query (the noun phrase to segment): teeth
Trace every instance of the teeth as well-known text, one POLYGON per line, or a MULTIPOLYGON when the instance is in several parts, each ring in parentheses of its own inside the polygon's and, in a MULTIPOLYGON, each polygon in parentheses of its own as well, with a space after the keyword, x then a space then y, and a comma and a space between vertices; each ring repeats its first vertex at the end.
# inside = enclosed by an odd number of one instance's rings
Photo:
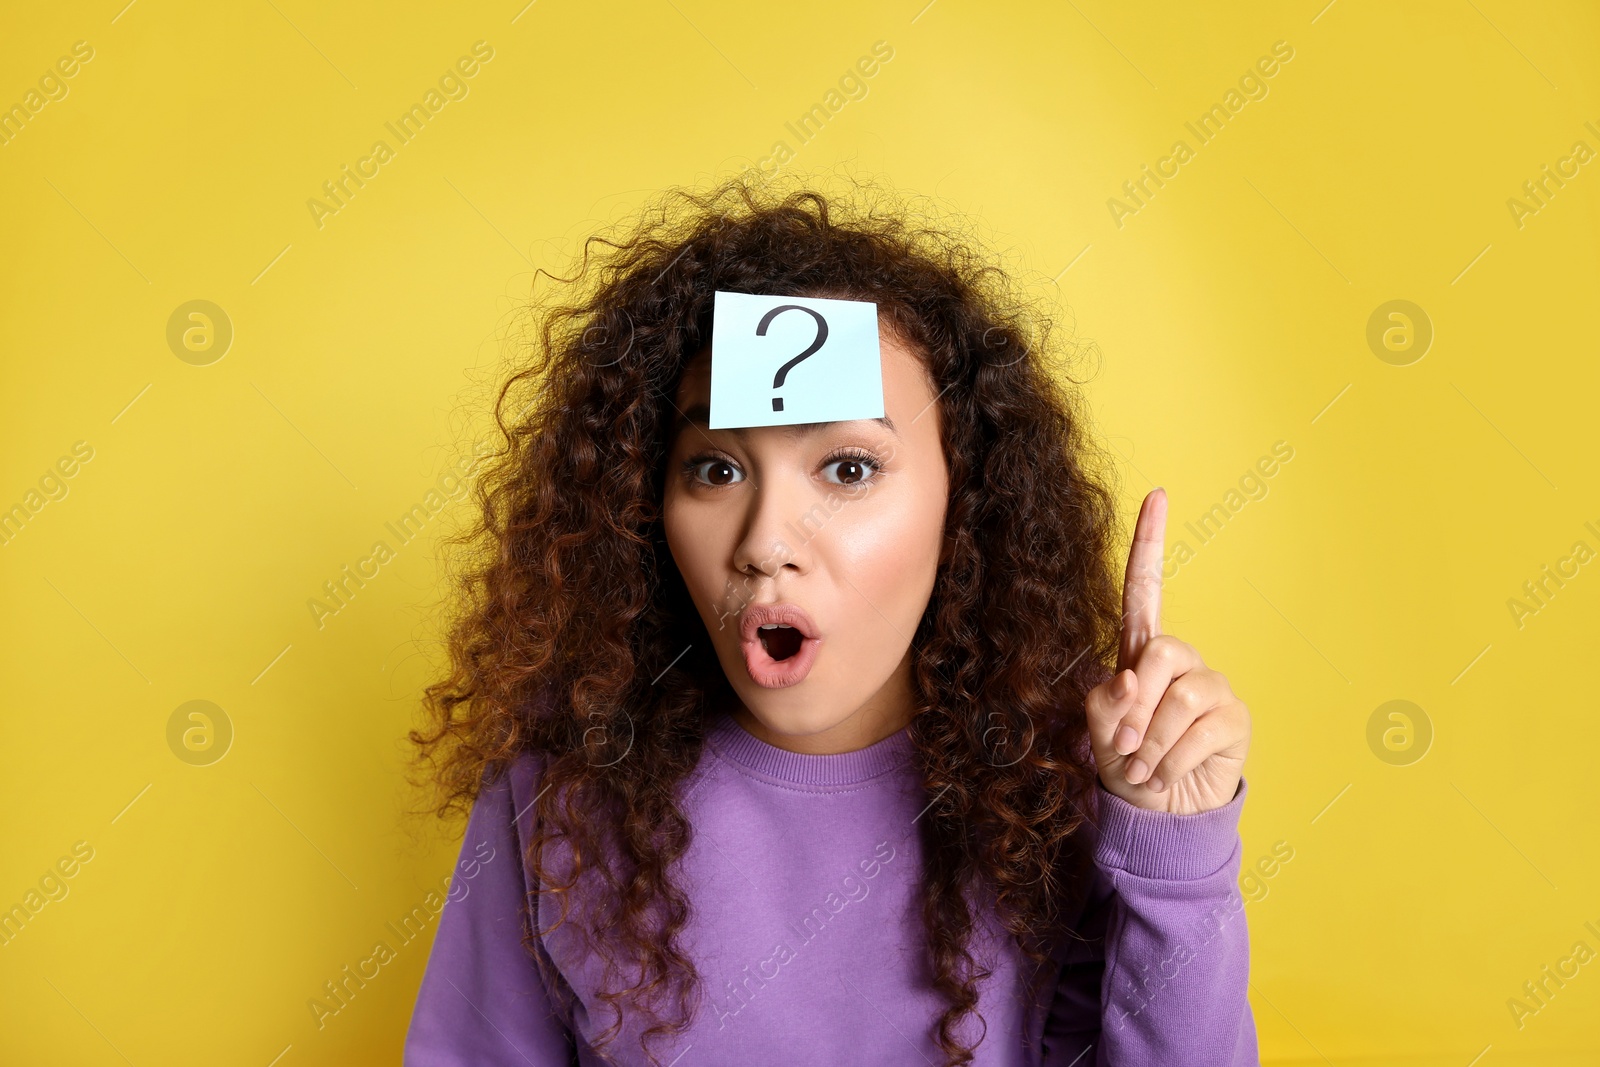
POLYGON ((766 624, 758 627, 763 630, 768 630, 780 628, 793 628, 786 624, 766 624))

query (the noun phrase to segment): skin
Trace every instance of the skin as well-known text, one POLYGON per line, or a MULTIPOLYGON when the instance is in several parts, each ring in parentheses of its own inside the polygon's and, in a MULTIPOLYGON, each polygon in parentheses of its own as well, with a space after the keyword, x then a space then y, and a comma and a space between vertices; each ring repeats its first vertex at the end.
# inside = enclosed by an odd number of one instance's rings
MULTIPOLYGON (((919 357, 885 325, 880 334, 884 408, 893 430, 872 419, 803 425, 710 429, 703 422, 679 427, 669 452, 663 514, 667 542, 741 706, 727 709, 753 736, 788 751, 815 754, 855 751, 906 727, 913 712, 910 639, 927 607, 941 559, 948 485, 936 393, 919 357), (749 676, 739 641, 739 614, 749 603, 795 602, 809 614, 824 639, 812 670, 799 684, 779 689, 762 688, 749 676), (878 462, 836 455, 842 448, 870 453, 878 462), (700 459, 691 477, 681 472, 689 459, 700 459)), ((710 402, 711 351, 706 347, 688 364, 673 399, 681 415, 710 402)))
MULTIPOLYGON (((894 431, 874 420, 712 430, 701 421, 680 424, 669 452, 663 511, 667 542, 739 702, 728 710, 751 735, 790 752, 821 754, 855 751, 907 726, 913 710, 910 639, 927 606, 942 557, 948 478, 935 391, 916 352, 885 327, 880 335, 885 409, 894 431), (812 672, 797 685, 769 690, 750 679, 739 644, 738 615, 749 603, 796 602, 810 614, 824 639, 812 672), (870 452, 878 463, 836 455, 842 448, 870 452), (689 459, 700 460, 687 476, 682 469, 689 459)), ((1143 500, 1127 562, 1117 673, 1088 694, 1086 705, 1091 745, 1102 786, 1137 808, 1195 815, 1229 803, 1237 790, 1250 740, 1250 716, 1221 673, 1208 668, 1194 647, 1160 630, 1160 598, 1167 495, 1158 487, 1143 500)), ((706 347, 686 367, 673 399, 680 415, 709 402, 711 353, 706 347)))
POLYGON ((1194 647, 1160 630, 1161 573, 1167 503, 1165 491, 1158 487, 1143 500, 1125 572, 1123 617, 1117 673, 1088 693, 1086 708, 1092 749, 1104 787, 1137 807, 1179 814, 1196 814, 1228 804, 1237 791, 1252 729, 1248 708, 1234 695, 1224 675, 1207 667, 1194 647))

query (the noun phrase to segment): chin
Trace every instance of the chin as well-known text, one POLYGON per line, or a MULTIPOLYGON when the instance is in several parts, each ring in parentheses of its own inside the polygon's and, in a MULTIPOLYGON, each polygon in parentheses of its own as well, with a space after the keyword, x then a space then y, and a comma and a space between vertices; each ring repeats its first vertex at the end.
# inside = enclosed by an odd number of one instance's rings
POLYGON ((744 706, 765 728, 775 734, 796 737, 818 734, 837 726, 847 718, 849 713, 841 710, 843 703, 820 696, 820 688, 807 693, 807 687, 802 684, 777 692, 752 684, 736 686, 735 690, 744 706))
POLYGON ((836 726, 843 721, 843 717, 835 716, 822 716, 815 713, 782 713, 774 714, 751 707, 750 711, 767 729, 776 734, 794 737, 803 737, 822 733, 836 726))

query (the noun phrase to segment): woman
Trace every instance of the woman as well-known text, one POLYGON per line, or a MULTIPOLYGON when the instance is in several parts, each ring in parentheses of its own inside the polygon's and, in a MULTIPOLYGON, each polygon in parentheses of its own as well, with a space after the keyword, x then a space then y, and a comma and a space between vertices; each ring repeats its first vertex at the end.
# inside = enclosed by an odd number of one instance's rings
POLYGON ((1249 942, 1236 883, 1249 711, 1190 646, 1158 630, 1164 494, 1155 490, 1140 509, 1119 610, 1112 553, 1116 522, 1102 455, 1087 437, 1080 402, 1051 375, 1049 324, 968 239, 898 204, 869 206, 731 181, 704 196, 673 192, 620 238, 590 238, 569 301, 545 308, 533 358, 505 384, 496 412, 508 446, 480 483, 482 514, 450 644, 452 671, 428 690, 429 727, 412 734, 448 809, 472 808, 465 841, 407 1038, 407 1064, 598 1063, 1255 1064, 1257 1044, 1246 992, 1249 942), (869 300, 878 306, 885 419, 711 430, 707 421, 714 291, 869 300))

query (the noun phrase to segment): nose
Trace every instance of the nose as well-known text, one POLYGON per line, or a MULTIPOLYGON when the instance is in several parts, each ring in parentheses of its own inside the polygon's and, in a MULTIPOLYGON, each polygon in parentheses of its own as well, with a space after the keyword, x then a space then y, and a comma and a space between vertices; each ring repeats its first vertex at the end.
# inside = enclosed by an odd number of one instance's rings
POLYGON ((742 534, 734 552, 733 565, 735 570, 749 579, 776 578, 785 568, 802 575, 811 569, 811 554, 809 540, 799 519, 812 504, 809 487, 801 484, 802 477, 771 471, 745 494, 747 505, 742 534))

